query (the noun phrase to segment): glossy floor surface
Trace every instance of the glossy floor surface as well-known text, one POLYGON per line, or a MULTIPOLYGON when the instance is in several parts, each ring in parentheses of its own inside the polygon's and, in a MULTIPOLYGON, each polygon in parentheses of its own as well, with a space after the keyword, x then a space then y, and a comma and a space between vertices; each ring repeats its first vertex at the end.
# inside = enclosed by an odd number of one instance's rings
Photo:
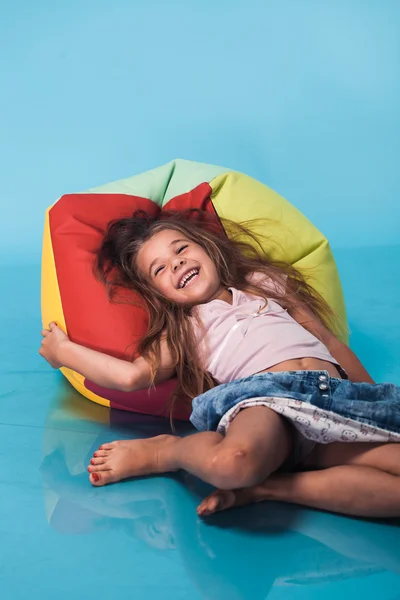
MULTIPOLYGON (((285 600, 349 598, 400 600, 400 527, 395 523, 380 523, 347 518, 292 506, 267 503, 230 511, 203 523, 196 515, 195 508, 209 488, 194 478, 183 474, 134 480, 95 490, 88 482, 86 467, 93 450, 104 441, 121 438, 152 436, 169 430, 165 421, 106 409, 84 399, 36 353, 40 344, 39 267, 8 267, 1 270, 0 451, 0 591, 3 600, 37 599, 134 599, 285 600)), ((352 346, 376 380, 400 383, 400 247, 342 250, 335 252, 347 300, 352 346)), ((178 432, 189 433, 190 427, 180 424, 178 432)))

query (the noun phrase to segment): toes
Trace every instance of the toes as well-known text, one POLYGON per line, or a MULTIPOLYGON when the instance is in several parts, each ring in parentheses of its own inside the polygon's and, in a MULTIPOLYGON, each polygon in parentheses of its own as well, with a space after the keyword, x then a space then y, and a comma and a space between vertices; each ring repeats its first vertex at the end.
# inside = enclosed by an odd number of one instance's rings
POLYGON ((96 471, 95 473, 91 473, 89 477, 89 481, 95 486, 101 486, 105 485, 106 481, 105 475, 103 474, 98 474, 96 471))
POLYGON ((117 443, 118 442, 113 442, 109 443, 106 443, 101 445, 99 448, 100 452, 102 450, 110 450, 116 447, 117 443))
POLYGON ((105 457, 109 455, 109 451, 98 449, 100 450, 96 450, 93 454, 93 457, 97 458, 100 457, 105 457))
POLYGON ((116 481, 115 476, 114 476, 112 471, 107 471, 90 473, 89 480, 92 485, 96 487, 100 487, 116 481))
POLYGON ((99 457, 97 458, 93 458, 90 460, 90 464, 93 465, 100 465, 105 463, 106 461, 106 457, 99 457))
POLYGON ((236 498, 234 491, 217 491, 205 499, 198 507, 197 512, 200 516, 207 516, 220 511, 225 510, 234 506, 236 498))
POLYGON ((218 496, 214 496, 204 500, 197 509, 197 513, 202 516, 207 516, 211 514, 220 510, 220 506, 221 502, 220 498, 218 496))
POLYGON ((110 470, 110 465, 109 467, 108 463, 102 462, 104 463, 96 464, 90 464, 87 469, 89 473, 92 473, 101 471, 105 471, 110 470))

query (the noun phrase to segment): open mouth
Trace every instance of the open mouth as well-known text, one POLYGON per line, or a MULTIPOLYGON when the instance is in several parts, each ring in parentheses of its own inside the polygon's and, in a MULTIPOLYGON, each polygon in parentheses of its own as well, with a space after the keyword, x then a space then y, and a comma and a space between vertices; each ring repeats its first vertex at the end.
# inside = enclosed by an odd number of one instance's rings
POLYGON ((182 289, 186 287, 192 283, 198 277, 200 268, 193 268, 188 271, 184 274, 180 280, 178 285, 178 289, 182 289))

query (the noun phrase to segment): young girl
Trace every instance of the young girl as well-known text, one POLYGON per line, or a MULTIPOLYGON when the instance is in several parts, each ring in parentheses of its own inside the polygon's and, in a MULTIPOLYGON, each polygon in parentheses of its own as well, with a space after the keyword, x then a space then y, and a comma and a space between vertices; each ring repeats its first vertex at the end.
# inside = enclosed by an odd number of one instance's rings
POLYGON ((90 482, 97 487, 127 478, 184 469, 219 488, 201 503, 197 512, 203 516, 234 506, 271 499, 347 514, 368 517, 400 517, 400 443, 400 388, 390 384, 375 384, 353 352, 332 333, 332 312, 292 266, 272 263, 261 249, 245 240, 246 235, 258 241, 245 227, 228 223, 229 239, 208 213, 196 212, 171 213, 154 220, 141 213, 110 223, 97 257, 97 272, 112 294, 120 286, 136 291, 146 303, 149 315, 149 329, 138 349, 140 357, 130 363, 72 343, 54 322, 44 331, 40 353, 55 369, 64 366, 77 371, 98 385, 125 391, 144 389, 176 375, 179 383, 174 402, 183 394, 193 399, 191 421, 202 432, 186 437, 164 435, 144 440, 118 441, 102 445, 94 454, 88 467, 90 482))

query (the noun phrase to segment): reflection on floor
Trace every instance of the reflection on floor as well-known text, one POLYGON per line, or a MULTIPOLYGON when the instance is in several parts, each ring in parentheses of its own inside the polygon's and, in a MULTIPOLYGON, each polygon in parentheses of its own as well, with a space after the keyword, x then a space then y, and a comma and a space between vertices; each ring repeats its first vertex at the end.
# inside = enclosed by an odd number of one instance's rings
MULTIPOLYGON (((183 473, 133 480, 104 488, 91 488, 86 469, 91 454, 101 443, 113 439, 146 437, 171 431, 164 420, 105 409, 82 398, 36 354, 40 341, 40 319, 38 309, 39 268, 3 268, 2 281, 7 281, 11 293, 2 306, 0 315, 2 336, 0 372, 0 470, 1 528, 0 572, 3 598, 14 600, 25 598, 33 589, 37 598, 166 598, 198 600, 278 599, 349 598, 356 595, 383 600, 400 600, 400 529, 397 524, 346 518, 291 506, 266 503, 225 512, 204 522, 197 518, 195 507, 210 488, 192 476, 183 473)), ((391 311, 399 294, 398 278, 394 277, 400 256, 400 248, 344 250, 336 253, 345 291, 352 334, 352 345, 376 379, 400 383, 399 340, 400 317, 391 311)), ((191 434, 190 425, 177 423, 179 435, 191 434)))

